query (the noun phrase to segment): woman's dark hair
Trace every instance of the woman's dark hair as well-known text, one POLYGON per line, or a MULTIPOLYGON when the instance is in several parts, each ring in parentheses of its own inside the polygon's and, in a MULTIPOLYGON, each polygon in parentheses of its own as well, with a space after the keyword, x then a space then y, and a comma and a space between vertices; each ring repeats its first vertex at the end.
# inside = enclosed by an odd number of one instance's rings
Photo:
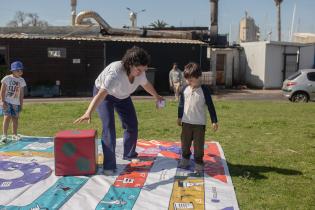
POLYGON ((202 72, 200 67, 197 63, 192 62, 188 63, 185 67, 184 71, 184 75, 185 79, 192 78, 192 77, 196 78, 200 78, 198 77, 202 76, 202 72))
POLYGON ((133 66, 141 66, 139 65, 147 66, 150 62, 150 55, 142 48, 135 46, 126 51, 126 52, 122 59, 122 62, 127 73, 128 76, 130 73, 130 67, 133 66))

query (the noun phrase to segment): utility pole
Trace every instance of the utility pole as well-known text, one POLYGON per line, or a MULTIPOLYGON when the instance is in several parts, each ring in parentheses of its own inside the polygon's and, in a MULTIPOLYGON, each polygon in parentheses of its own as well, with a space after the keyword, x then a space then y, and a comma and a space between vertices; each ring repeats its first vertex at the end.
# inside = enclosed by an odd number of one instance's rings
POLYGON ((274 0, 277 8, 277 25, 278 37, 278 41, 281 41, 281 3, 284 1, 282 0, 274 0))

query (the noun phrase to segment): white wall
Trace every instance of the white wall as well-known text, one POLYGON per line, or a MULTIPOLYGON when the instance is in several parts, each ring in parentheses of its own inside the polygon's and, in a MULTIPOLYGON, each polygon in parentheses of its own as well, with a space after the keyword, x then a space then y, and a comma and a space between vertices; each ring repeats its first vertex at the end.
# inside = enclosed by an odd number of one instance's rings
POLYGON ((235 82, 238 83, 239 67, 239 58, 238 49, 234 48, 229 48, 220 52, 223 54, 226 54, 226 58, 225 81, 225 86, 228 87, 232 87, 233 83, 233 76, 235 82), (234 75, 233 73, 234 70, 234 75))
MULTIPOLYGON (((246 72, 245 80, 247 85, 251 87, 263 88, 270 89, 274 89, 281 88, 283 80, 284 60, 284 53, 297 53, 300 46, 300 69, 305 68, 312 68, 314 64, 315 50, 315 45, 309 46, 303 46, 303 44, 294 43, 274 42, 252 42, 248 43, 243 43, 240 45, 244 48, 244 52, 242 56, 245 56, 246 61, 242 63, 240 72, 246 72)), ((296 62, 296 58, 292 57, 287 57, 287 62, 293 62, 291 66, 287 66, 286 77, 290 76, 292 74, 297 70, 294 67, 294 62, 296 62)))
POLYGON ((216 58, 218 54, 223 54, 226 56, 225 63, 225 71, 224 75, 225 79, 225 86, 228 87, 232 87, 233 83, 233 76, 234 78, 234 82, 239 85, 240 79, 239 60, 239 50, 236 48, 208 48, 208 54, 211 54, 211 69, 213 72, 216 68, 216 58), (234 70, 234 76, 233 73, 233 68, 234 70))
MULTIPOLYGON (((298 46, 289 46, 278 44, 267 44, 266 49, 266 66, 265 81, 264 88, 269 89, 281 88, 282 86, 283 81, 284 59, 284 53, 296 54, 298 50, 298 46)), ((287 60, 286 78, 290 76, 296 72, 297 65, 296 64, 297 59, 296 56, 289 56, 288 55, 287 60), (289 62, 293 63, 289 65, 288 66, 289 62)))
POLYGON ((234 76, 234 81, 236 84, 240 84, 241 82, 241 78, 240 74, 241 76, 240 69, 240 53, 239 49, 235 49, 237 48, 233 49, 233 58, 231 59, 234 59, 234 73, 233 78, 234 76))
MULTIPOLYGON (((288 46, 276 44, 267 44, 266 53, 266 68, 264 88, 269 89, 278 88, 282 88, 283 79, 284 59, 283 53, 291 53, 293 54, 298 52, 299 46, 288 46)), ((307 68, 312 68, 314 63, 314 53, 315 51, 314 46, 300 46, 300 69, 307 68)), ((287 66, 286 73, 286 78, 290 76, 297 70, 291 66, 290 70, 287 66)), ((296 58, 294 57, 287 57, 287 62, 290 62, 289 59, 294 62, 296 62, 296 58)))
POLYGON ((232 80, 233 64, 233 56, 232 51, 225 51, 226 57, 226 63, 225 68, 226 66, 225 73, 225 86, 228 87, 232 87, 232 80))
POLYGON ((263 88, 265 79, 266 53, 266 42, 251 42, 247 43, 241 43, 241 45, 244 49, 244 53, 246 61, 241 68, 242 68, 241 72, 246 72, 245 79, 247 85, 251 87, 262 88, 263 88))
MULTIPOLYGON (((283 57, 284 50, 284 46, 278 45, 267 44, 266 47, 266 64, 265 75, 264 88, 269 89, 281 88, 282 87, 283 73, 282 74, 283 69, 284 55, 283 57)), ((287 52, 291 50, 286 49, 286 53, 287 52)))

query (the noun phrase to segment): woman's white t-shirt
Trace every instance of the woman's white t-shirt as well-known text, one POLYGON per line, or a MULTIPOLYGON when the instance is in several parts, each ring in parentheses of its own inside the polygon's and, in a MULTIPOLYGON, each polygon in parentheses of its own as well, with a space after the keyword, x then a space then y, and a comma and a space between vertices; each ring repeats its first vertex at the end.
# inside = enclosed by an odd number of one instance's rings
POLYGON ((130 83, 129 79, 128 78, 127 73, 121 61, 115 61, 117 62, 113 62, 106 67, 100 74, 95 81, 95 84, 96 88, 101 89, 105 89, 108 93, 109 94, 117 98, 122 99, 128 98, 138 87, 139 85, 143 86, 147 84, 148 81, 144 72, 138 76, 135 77, 133 83, 130 83))

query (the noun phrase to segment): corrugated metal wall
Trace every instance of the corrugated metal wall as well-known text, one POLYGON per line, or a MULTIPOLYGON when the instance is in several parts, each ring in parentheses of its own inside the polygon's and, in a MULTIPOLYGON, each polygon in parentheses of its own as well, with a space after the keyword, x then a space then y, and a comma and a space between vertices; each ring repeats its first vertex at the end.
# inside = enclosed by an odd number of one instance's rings
POLYGON ((152 58, 151 66, 157 69, 155 80, 155 86, 158 91, 166 93, 169 89, 168 80, 168 74, 173 62, 178 62, 180 69, 183 69, 184 65, 191 61, 193 61, 201 64, 203 70, 209 70, 209 63, 206 56, 206 46, 202 46, 197 44, 176 44, 154 43, 120 42, 86 41, 64 40, 43 40, 21 39, 0 39, 0 46, 8 46, 9 56, 10 62, 18 59, 24 63, 25 67, 24 77, 30 87, 42 84, 55 84, 56 79, 61 81, 62 94, 68 96, 80 96, 91 95, 93 85, 96 78, 101 71, 111 62, 121 59, 127 49, 135 45, 142 47, 148 51, 152 58), (66 48, 66 58, 48 58, 48 48, 66 48))

